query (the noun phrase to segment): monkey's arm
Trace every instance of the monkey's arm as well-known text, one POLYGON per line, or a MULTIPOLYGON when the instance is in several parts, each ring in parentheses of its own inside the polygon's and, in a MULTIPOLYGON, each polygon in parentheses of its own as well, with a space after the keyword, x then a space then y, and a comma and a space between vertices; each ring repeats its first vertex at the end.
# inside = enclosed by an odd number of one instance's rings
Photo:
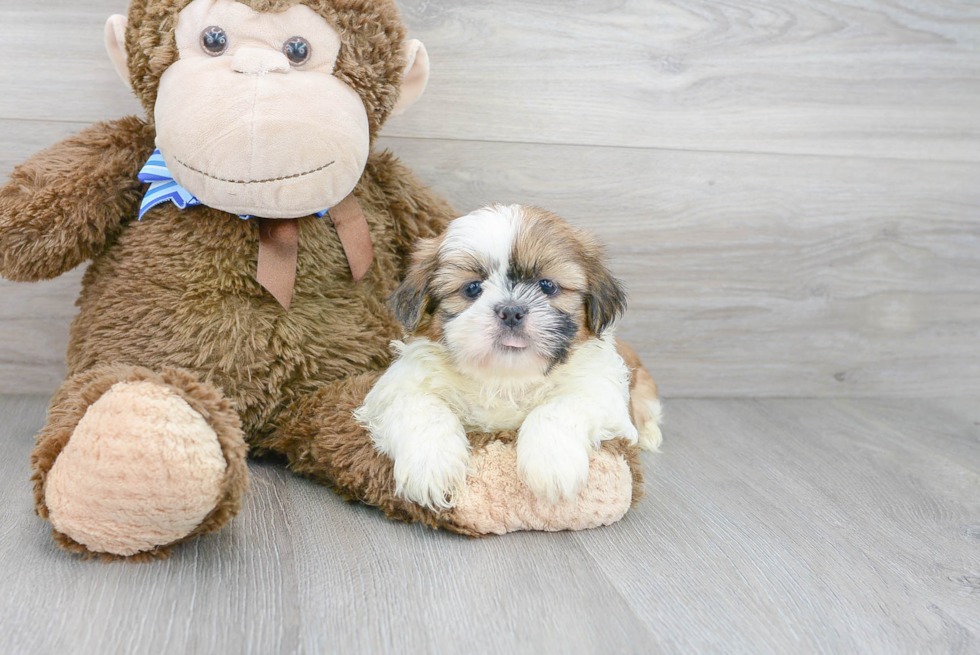
POLYGON ((124 223, 137 215, 143 188, 136 176, 153 149, 153 130, 137 117, 128 117, 97 124, 42 151, 14 169, 9 180, 0 190, 0 275, 17 281, 33 281, 56 277, 99 253, 118 234, 124 223))

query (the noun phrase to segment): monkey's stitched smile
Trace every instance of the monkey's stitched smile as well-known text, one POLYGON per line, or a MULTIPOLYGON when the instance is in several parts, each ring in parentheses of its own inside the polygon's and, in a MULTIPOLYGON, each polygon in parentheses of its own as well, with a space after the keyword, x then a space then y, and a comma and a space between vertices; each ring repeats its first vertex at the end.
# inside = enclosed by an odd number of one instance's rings
POLYGON ((306 176, 323 170, 334 164, 335 160, 329 162, 316 168, 303 172, 278 177, 259 180, 235 180, 219 177, 198 169, 176 158, 176 162, 189 170, 215 180, 229 183, 240 184, 255 184, 277 182, 306 176))

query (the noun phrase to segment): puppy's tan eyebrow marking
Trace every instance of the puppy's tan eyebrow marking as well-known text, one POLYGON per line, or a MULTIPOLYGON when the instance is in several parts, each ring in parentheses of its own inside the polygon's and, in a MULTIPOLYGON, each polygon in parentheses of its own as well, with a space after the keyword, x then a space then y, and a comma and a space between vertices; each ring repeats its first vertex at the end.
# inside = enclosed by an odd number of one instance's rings
POLYGON ((455 271, 465 273, 470 273, 480 277, 480 279, 485 279, 489 277, 491 271, 494 267, 488 264, 487 258, 478 256, 480 254, 470 253, 455 253, 444 261, 443 266, 446 271, 455 271))
POLYGON ((580 258, 579 245, 572 232, 557 216, 541 210, 531 208, 526 210, 526 220, 521 225, 512 246, 508 275, 514 282, 532 282, 544 278, 550 278, 561 272, 566 272, 580 258))
POLYGON ((521 227, 512 247, 508 277, 516 283, 532 283, 542 279, 549 279, 555 282, 562 291, 582 293, 586 285, 586 275, 581 266, 588 243, 583 241, 583 235, 570 227, 553 214, 532 208, 528 210, 529 218, 521 227))

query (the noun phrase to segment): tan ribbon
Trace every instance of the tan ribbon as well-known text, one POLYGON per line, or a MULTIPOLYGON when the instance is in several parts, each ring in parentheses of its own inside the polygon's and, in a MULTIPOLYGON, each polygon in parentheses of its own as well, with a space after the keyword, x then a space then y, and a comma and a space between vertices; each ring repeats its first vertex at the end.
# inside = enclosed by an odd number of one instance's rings
MULTIPOLYGON (((256 279, 287 311, 290 306, 295 285, 298 247, 298 219, 271 219, 259 218, 259 246, 256 279)), ((329 212, 345 253, 354 281, 358 282, 364 277, 373 260, 373 249, 367 222, 357 199, 351 194, 329 212)))
POLYGON ((288 310, 291 303, 296 275, 296 269, 298 246, 298 219, 272 219, 258 218, 260 234, 256 280, 274 296, 284 309, 288 310))
POLYGON ((343 246, 354 281, 359 282, 367 272, 373 260, 373 247, 366 219, 359 202, 354 195, 350 194, 335 207, 330 210, 329 214, 343 246))

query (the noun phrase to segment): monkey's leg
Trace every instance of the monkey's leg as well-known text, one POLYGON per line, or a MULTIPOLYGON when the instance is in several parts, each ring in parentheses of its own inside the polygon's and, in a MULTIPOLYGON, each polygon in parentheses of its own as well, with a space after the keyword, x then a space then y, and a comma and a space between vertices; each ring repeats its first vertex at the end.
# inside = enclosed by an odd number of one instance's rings
POLYGON ((639 497, 642 480, 637 449, 620 440, 604 442, 602 449, 591 456, 589 484, 576 499, 553 504, 536 499, 518 475, 513 433, 470 435, 473 446, 472 466, 465 488, 459 495, 454 508, 437 513, 395 496, 392 461, 376 451, 366 430, 355 422, 352 415, 381 373, 375 372, 349 378, 323 387, 290 407, 273 437, 262 446, 285 455, 294 471, 330 486, 344 497, 378 507, 392 519, 423 522, 428 525, 472 536, 524 530, 547 530, 584 529, 612 523, 620 519, 639 497))
POLYGON ((107 364, 73 376, 62 385, 50 404, 47 423, 40 433, 31 458, 37 514, 51 522, 57 543, 68 550, 91 555, 147 558, 165 556, 173 545, 191 537, 218 529, 237 513, 247 483, 246 448, 238 417, 220 391, 182 370, 168 369, 158 373, 142 367, 107 364))

